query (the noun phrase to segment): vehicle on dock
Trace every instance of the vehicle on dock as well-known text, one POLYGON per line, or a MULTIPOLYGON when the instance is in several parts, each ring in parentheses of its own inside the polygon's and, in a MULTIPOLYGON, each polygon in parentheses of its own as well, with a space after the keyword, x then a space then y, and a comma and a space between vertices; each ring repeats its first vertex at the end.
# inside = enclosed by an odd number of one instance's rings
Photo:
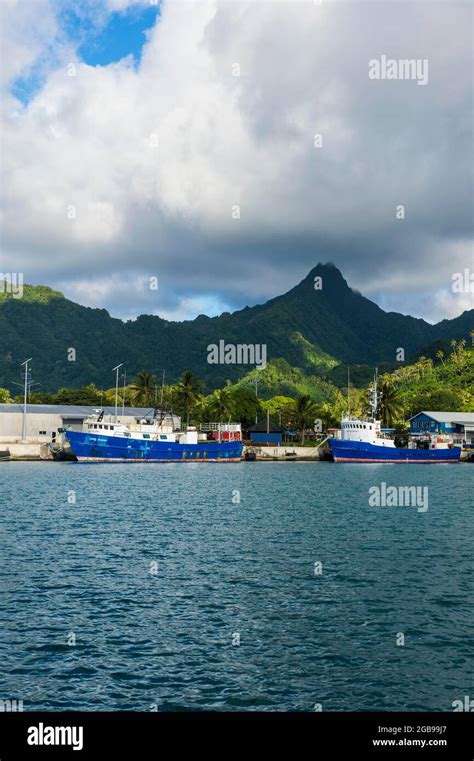
POLYGON ((435 462, 444 463, 461 461, 461 447, 454 445, 450 437, 437 434, 423 434, 407 437, 407 446, 399 446, 401 441, 381 431, 381 421, 376 418, 379 399, 377 388, 377 372, 370 390, 369 402, 371 413, 367 419, 352 417, 348 412, 341 422, 341 438, 331 438, 328 442, 335 462, 364 462, 373 463, 377 462, 430 463, 435 462))
POLYGON ((240 462, 242 454, 242 438, 240 425, 235 423, 222 424, 214 423, 203 426, 200 431, 195 427, 189 427, 184 431, 176 429, 155 417, 142 419, 137 425, 124 425, 114 419, 105 419, 103 412, 98 415, 85 419, 82 431, 65 430, 64 435, 72 453, 79 462, 240 462))

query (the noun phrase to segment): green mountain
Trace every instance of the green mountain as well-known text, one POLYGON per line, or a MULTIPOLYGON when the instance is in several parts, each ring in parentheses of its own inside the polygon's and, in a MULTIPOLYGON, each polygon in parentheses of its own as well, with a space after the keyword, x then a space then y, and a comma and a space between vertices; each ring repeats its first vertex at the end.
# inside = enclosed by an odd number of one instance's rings
MULTIPOLYGON (((46 286, 34 286, 26 284, 22 287, 21 299, 23 303, 36 303, 45 304, 56 298, 64 299, 64 295, 60 292, 52 289, 46 286)), ((0 303, 9 301, 19 297, 13 295, 5 289, 0 290, 0 303)))
POLYGON ((33 377, 43 392, 63 386, 76 387, 93 382, 99 387, 109 387, 115 383, 111 368, 123 361, 129 378, 143 368, 155 372, 165 369, 167 382, 175 382, 184 370, 190 369, 205 380, 208 389, 220 387, 228 380, 236 381, 252 369, 249 365, 209 364, 207 347, 222 340, 231 344, 266 344, 268 360, 281 358, 307 374, 330 378, 343 376, 339 363, 373 366, 377 363, 395 363, 397 348, 403 347, 407 358, 418 354, 421 348, 453 338, 467 338, 474 325, 474 310, 463 313, 460 317, 431 325, 423 320, 386 311, 350 288, 338 269, 332 265, 318 264, 304 280, 285 294, 259 305, 211 318, 202 315, 191 321, 173 322, 145 314, 128 323, 111 317, 106 310, 83 307, 70 301, 57 292, 45 287, 25 286, 24 298, 18 299, 4 294, 0 301, 0 386, 16 392, 20 374, 20 362, 31 356, 33 377), (76 350, 76 361, 68 361, 69 348, 76 350), (321 278, 321 290, 315 288, 316 278, 321 278))
POLYGON ((270 360, 264 369, 253 369, 235 383, 234 387, 243 389, 254 390, 256 381, 259 399, 267 400, 274 396, 283 396, 295 398, 300 395, 308 395, 316 403, 326 402, 333 399, 339 391, 334 385, 315 373, 311 375, 306 374, 298 367, 292 367, 284 358, 270 360))

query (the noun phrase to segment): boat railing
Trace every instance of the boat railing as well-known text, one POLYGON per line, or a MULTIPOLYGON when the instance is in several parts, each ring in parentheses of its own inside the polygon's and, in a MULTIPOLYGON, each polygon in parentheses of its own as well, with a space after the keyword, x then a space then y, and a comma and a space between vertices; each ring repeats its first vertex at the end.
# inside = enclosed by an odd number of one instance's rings
POLYGON ((199 430, 203 432, 225 432, 241 432, 241 425, 238 423, 223 423, 209 422, 207 423, 200 423, 199 430))

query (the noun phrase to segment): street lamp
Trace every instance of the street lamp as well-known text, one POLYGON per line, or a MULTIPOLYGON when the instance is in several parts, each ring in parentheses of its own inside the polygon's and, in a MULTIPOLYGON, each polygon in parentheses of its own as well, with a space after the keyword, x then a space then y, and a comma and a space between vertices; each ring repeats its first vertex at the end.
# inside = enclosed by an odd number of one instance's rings
POLYGON ((32 357, 21 363, 21 367, 25 366, 24 391, 24 405, 23 410, 22 433, 22 442, 26 441, 26 425, 27 405, 28 385, 29 375, 29 371, 28 364, 32 359, 32 357))
MULTIPOLYGON (((255 395, 258 401, 258 384, 259 380, 257 376, 255 378, 255 395)), ((258 420, 258 402, 257 402, 255 418, 255 424, 257 424, 258 420)))
POLYGON ((117 422, 118 406, 118 393, 119 373, 119 369, 123 366, 123 362, 112 369, 112 372, 116 370, 116 380, 115 401, 115 423, 117 422))
POLYGON ((125 406, 126 386, 126 370, 124 370, 123 377, 123 391, 122 410, 122 417, 124 417, 125 413, 125 406))

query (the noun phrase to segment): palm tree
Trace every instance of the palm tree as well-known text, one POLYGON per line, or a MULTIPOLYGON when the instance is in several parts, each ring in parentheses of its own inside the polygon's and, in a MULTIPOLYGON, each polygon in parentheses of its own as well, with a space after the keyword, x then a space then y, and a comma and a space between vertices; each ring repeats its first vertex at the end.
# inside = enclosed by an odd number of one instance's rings
POLYGON ((389 375, 383 375, 379 380, 379 389, 380 397, 378 410, 382 423, 386 427, 390 427, 395 420, 403 413, 402 406, 399 394, 399 388, 393 382, 389 375))
POLYGON ((235 402, 231 390, 227 387, 216 390, 212 395, 208 407, 209 414, 218 422, 225 422, 230 420, 234 414, 235 402))
POLYGON ((201 390, 204 384, 199 378, 190 371, 186 371, 182 375, 175 389, 175 396, 176 400, 186 415, 186 422, 188 427, 191 412, 195 407, 201 395, 201 390))
POLYGON ((311 427, 317 417, 317 406, 311 399, 309 395, 300 395, 295 401, 294 414, 296 429, 301 431, 301 442, 304 442, 305 429, 311 427))
POLYGON ((132 383, 129 387, 132 403, 137 406, 142 406, 144 407, 153 406, 156 392, 156 386, 157 382, 155 377, 152 373, 145 371, 140 371, 132 383))

